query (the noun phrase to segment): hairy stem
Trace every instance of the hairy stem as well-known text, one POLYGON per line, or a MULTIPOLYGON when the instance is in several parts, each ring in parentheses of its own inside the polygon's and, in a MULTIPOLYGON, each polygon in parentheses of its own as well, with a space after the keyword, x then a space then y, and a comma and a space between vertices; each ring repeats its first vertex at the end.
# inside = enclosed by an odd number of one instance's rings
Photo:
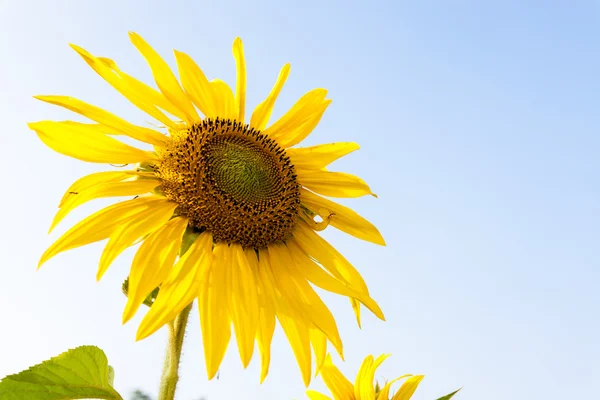
POLYGON ((165 358, 158 400, 174 400, 176 388, 179 377, 178 372, 181 354, 188 317, 192 307, 191 303, 171 322, 168 324, 169 334, 169 340, 165 358))

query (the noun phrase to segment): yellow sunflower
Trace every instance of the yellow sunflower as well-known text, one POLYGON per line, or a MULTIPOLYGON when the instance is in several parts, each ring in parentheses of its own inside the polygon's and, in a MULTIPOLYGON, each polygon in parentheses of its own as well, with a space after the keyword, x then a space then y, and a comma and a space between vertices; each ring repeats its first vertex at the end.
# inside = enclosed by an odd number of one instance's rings
MULTIPOLYGON (((401 376, 388 382, 381 388, 378 383, 374 383, 374 376, 376 370, 389 355, 382 355, 375 359, 371 354, 364 359, 353 385, 338 369, 332 362, 331 358, 328 354, 325 361, 319 372, 323 380, 333 396, 333 400, 410 400, 424 376, 420 375, 413 376, 409 374, 401 376), (391 387, 395 382, 404 378, 408 378, 391 398, 390 393, 391 387)), ((307 394, 310 400, 331 400, 331 398, 318 392, 308 390, 307 394)))
POLYGON ((360 303, 383 320, 382 311, 370 296, 366 284, 355 268, 317 232, 330 225, 361 239, 384 246, 384 240, 376 228, 352 210, 322 196, 350 198, 373 194, 367 183, 355 176, 325 169, 333 161, 359 148, 356 143, 338 143, 293 148, 312 132, 330 103, 325 89, 315 89, 302 96, 284 116, 268 126, 276 99, 289 75, 290 65, 284 64, 272 90, 251 115, 249 124, 245 124, 246 69, 242 41, 236 37, 232 47, 237 69, 235 93, 220 79, 210 80, 186 53, 175 51, 180 82, 160 56, 141 36, 130 32, 130 39, 149 65, 159 90, 154 89, 122 71, 112 59, 94 56, 79 46, 71 45, 90 67, 136 106, 164 125, 165 132, 132 124, 107 111, 68 96, 36 96, 42 101, 62 106, 95 122, 45 121, 28 124, 46 145, 58 152, 88 162, 112 164, 134 164, 132 169, 93 173, 79 179, 65 192, 51 229, 73 209, 92 199, 116 196, 136 196, 98 211, 68 230, 41 256, 40 265, 61 252, 108 238, 96 277, 100 279, 114 259, 129 246, 142 242, 133 259, 129 279, 128 299, 122 322, 128 321, 155 287, 160 287, 158 296, 140 324, 136 339, 145 338, 173 319, 197 298, 208 376, 214 378, 228 346, 233 326, 243 367, 250 363, 256 339, 262 360, 261 383, 268 373, 271 342, 277 318, 288 338, 307 386, 311 375, 311 347, 315 354, 317 368, 324 362, 328 340, 341 355, 342 344, 334 318, 312 286, 349 297, 360 324, 360 303), (148 149, 141 149, 118 140, 120 135, 143 143, 148 149))

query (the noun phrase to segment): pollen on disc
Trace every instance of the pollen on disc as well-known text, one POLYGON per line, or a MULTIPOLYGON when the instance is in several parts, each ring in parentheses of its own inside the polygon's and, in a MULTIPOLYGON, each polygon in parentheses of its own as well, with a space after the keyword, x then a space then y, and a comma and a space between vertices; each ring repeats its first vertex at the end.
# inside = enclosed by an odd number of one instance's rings
POLYGON ((240 244, 245 247, 260 248, 288 239, 296 222, 300 201, 300 192, 294 168, 285 151, 274 141, 261 133, 234 121, 218 119, 208 119, 187 129, 175 133, 171 141, 161 153, 156 172, 163 181, 162 190, 166 197, 178 203, 178 212, 188 217, 195 228, 212 232, 214 240, 240 244))

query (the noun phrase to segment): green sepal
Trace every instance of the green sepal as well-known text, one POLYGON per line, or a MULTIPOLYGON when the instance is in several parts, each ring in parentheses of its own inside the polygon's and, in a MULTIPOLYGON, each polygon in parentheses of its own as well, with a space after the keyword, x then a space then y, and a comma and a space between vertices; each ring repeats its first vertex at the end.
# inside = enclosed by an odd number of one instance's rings
POLYGON ((194 228, 189 226, 188 226, 183 236, 179 254, 180 257, 184 255, 189 249, 194 242, 198 237, 201 233, 194 228))
MULTIPOLYGON (((144 299, 143 304, 149 307, 151 307, 159 292, 159 287, 157 287, 144 299)), ((128 296, 128 292, 129 278, 126 278, 122 285, 122 290, 123 294, 127 297, 128 296)))
POLYGON ((103 351, 95 346, 82 346, 70 350, 19 373, 5 377, 0 383, 0 398, 4 400, 46 400, 91 399, 124 400, 112 386, 112 381, 114 374, 103 351))
POLYGON ((437 399, 438 400, 449 400, 463 388, 461 388, 451 393, 437 399))

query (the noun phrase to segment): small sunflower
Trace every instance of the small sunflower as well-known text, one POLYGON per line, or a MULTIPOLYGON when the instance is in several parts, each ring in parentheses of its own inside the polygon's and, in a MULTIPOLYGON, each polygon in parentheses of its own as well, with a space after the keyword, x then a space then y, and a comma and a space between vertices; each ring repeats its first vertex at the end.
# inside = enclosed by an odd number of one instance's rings
POLYGON ((293 148, 312 132, 330 103, 325 89, 314 89, 305 94, 276 123, 268 124, 276 100, 288 76, 291 66, 284 65, 270 93, 254 110, 247 125, 245 121, 246 71, 242 41, 237 37, 232 46, 237 69, 235 93, 220 79, 209 80, 188 54, 175 51, 180 83, 161 56, 140 36, 130 32, 130 39, 148 63, 159 91, 123 72, 112 59, 94 56, 79 46, 70 45, 92 69, 135 105, 165 126, 163 131, 132 124, 103 109, 68 96, 36 96, 40 100, 67 108, 95 122, 45 121, 28 124, 46 145, 58 152, 87 162, 136 165, 130 170, 114 170, 87 175, 74 182, 61 201, 51 229, 73 209, 93 199, 117 196, 136 196, 103 209, 79 222, 50 246, 40 259, 40 265, 61 252, 108 238, 100 260, 97 279, 101 278, 115 258, 129 246, 142 242, 133 259, 129 277, 128 299, 122 322, 130 320, 150 293, 159 286, 159 294, 138 328, 137 339, 146 338, 172 319, 197 298, 208 376, 214 377, 227 349, 233 328, 243 366, 250 364, 256 340, 262 360, 261 383, 268 373, 271 342, 277 318, 288 338, 307 386, 311 375, 311 348, 315 352, 317 368, 325 361, 327 341, 342 355, 342 344, 334 317, 315 291, 313 286, 349 297, 360 325, 360 303, 383 320, 383 314, 357 270, 334 248, 317 233, 330 225, 358 238, 382 245, 384 241, 377 228, 353 211, 322 196, 350 198, 373 194, 367 184, 356 176, 327 170, 328 164, 360 147, 354 143, 337 143, 293 148), (141 142, 145 150, 120 141, 119 137, 141 142))
MULTIPOLYGON (((354 385, 347 379, 332 362, 331 358, 328 354, 325 361, 319 372, 323 380, 333 396, 333 400, 410 400, 424 376, 420 375, 413 376, 409 374, 403 375, 388 382, 381 388, 378 383, 374 383, 374 376, 376 370, 389 355, 381 355, 376 359, 371 355, 367 356, 364 360, 358 373, 354 385), (391 387, 395 382, 404 378, 408 378, 391 398, 390 393, 391 387)), ((331 398, 318 392, 308 390, 307 394, 310 400, 331 400, 331 398)))

